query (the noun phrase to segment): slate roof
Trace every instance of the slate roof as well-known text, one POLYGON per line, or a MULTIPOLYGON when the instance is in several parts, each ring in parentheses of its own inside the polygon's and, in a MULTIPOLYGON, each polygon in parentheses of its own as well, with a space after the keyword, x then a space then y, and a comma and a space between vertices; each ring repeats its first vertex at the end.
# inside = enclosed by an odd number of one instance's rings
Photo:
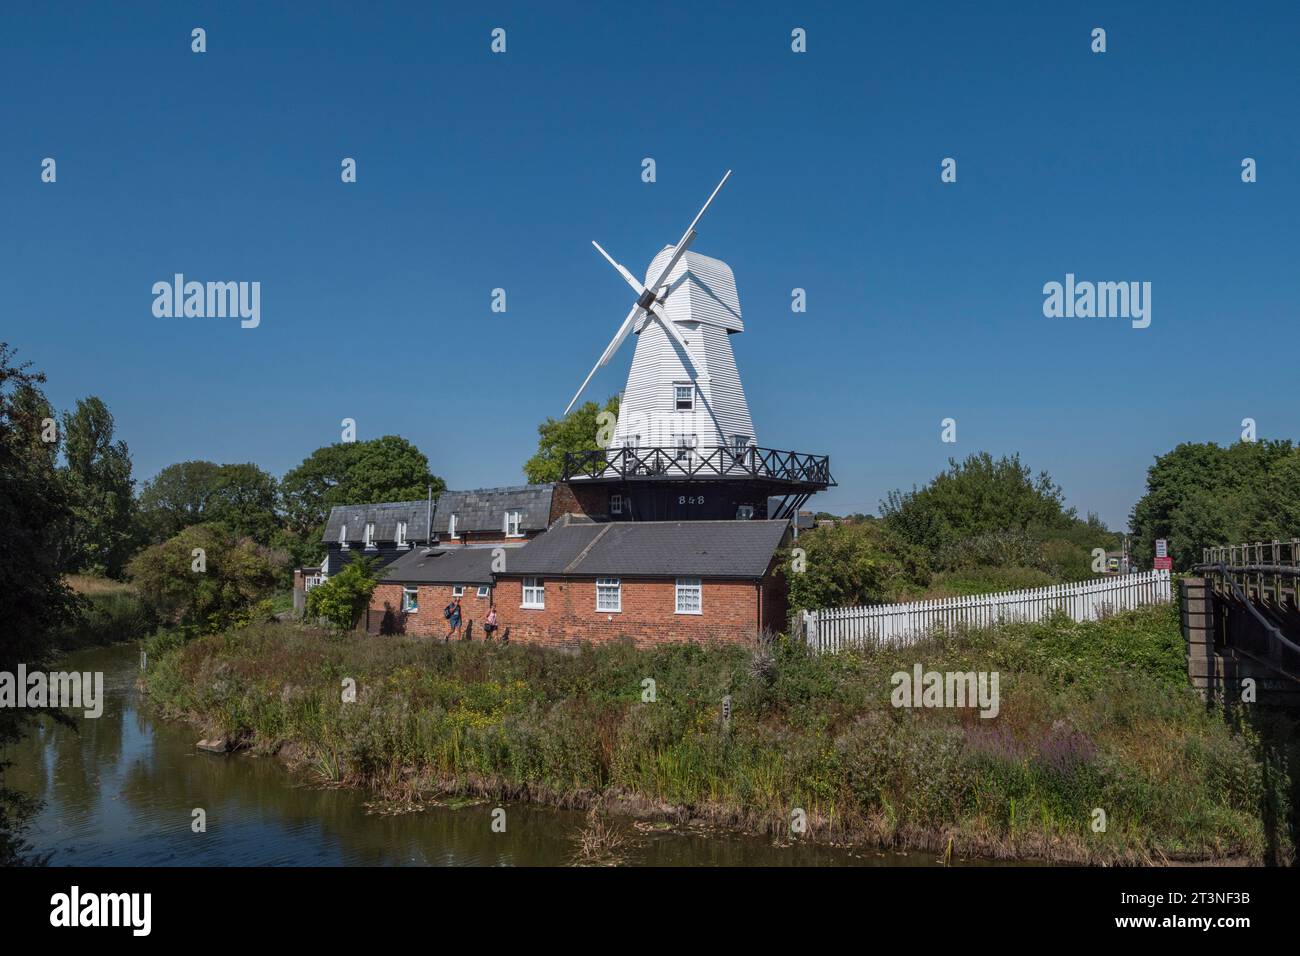
POLYGON ((665 522, 601 522, 562 520, 521 548, 507 556, 504 573, 512 575, 566 576, 671 577, 681 576, 759 580, 764 576, 790 525, 786 520, 737 520, 665 522))
POLYGON ((491 568, 494 548, 462 547, 447 549, 433 549, 417 547, 386 567, 380 581, 385 583, 422 584, 461 584, 486 585, 494 583, 491 568))
POLYGON ((504 513, 517 511, 521 513, 520 532, 543 530, 549 523, 554 485, 550 483, 459 491, 445 491, 436 501, 433 525, 434 534, 447 535, 450 515, 454 513, 457 517, 457 531, 504 532, 504 513))
MULTIPOLYGON (((446 536, 450 514, 457 514, 457 531, 503 532, 505 512, 521 512, 520 532, 545 530, 550 519, 553 484, 540 484, 444 492, 434 501, 433 534, 446 536)), ((428 523, 427 498, 414 501, 335 506, 330 510, 321 541, 327 544, 338 543, 341 527, 346 523, 348 542, 363 542, 365 523, 375 523, 375 541, 395 541, 397 521, 407 521, 407 540, 424 543, 428 523)))
POLYGON ((428 518, 428 503, 426 498, 417 501, 377 503, 373 504, 334 506, 330 511, 322 538, 323 543, 337 543, 342 525, 347 525, 347 537, 349 542, 363 542, 365 523, 375 523, 374 537, 376 541, 395 541, 397 523, 404 520, 407 524, 407 538, 412 541, 424 541, 428 518))

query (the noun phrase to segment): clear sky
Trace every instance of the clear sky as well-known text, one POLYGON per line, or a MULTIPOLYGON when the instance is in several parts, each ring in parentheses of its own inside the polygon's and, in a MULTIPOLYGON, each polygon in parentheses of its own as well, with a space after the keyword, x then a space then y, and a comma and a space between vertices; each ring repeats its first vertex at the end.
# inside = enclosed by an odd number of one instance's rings
MULTIPOLYGON (((952 454, 1015 452, 1056 478, 1072 504, 1122 528, 1153 457, 1182 441, 1236 441, 1244 416, 1257 419, 1260 438, 1300 436, 1297 340, 1300 61, 1296 4, 801 4, 797 3, 505 4, 6 3, 0 20, 0 335, 49 376, 48 394, 59 408, 94 393, 109 403, 142 480, 185 458, 255 462, 280 475, 356 418, 360 439, 395 433, 414 441, 452 488, 519 483, 542 417, 560 414, 631 304, 630 291, 589 245, 595 238, 635 273, 679 234, 727 167, 736 171, 702 224, 694 249, 727 260, 736 274, 747 331, 732 340, 762 446, 829 454, 839 487, 812 500, 820 510, 874 512, 889 489, 928 481, 952 454), (154 317, 152 286, 178 272, 196 280, 261 282, 261 326, 242 330, 235 319, 154 317), (1072 272, 1081 280, 1151 282, 1151 326, 1136 330, 1123 318, 1045 318, 1043 286, 1072 272), (191 53, 191 28, 207 29, 207 53, 191 53), (358 182, 340 182, 342 158, 357 159, 358 182), (492 28, 506 29, 507 53, 490 53, 492 28), (807 289, 807 313, 790 311, 792 288, 807 289), (1107 29, 1107 52, 1091 53, 1093 27, 1107 29), (1241 182, 1242 158, 1257 160, 1258 182, 1241 182), (57 183, 40 182, 43 158, 57 160, 57 183), (944 157, 957 160, 957 182, 939 181, 944 157), (957 443, 940 442, 945 417, 957 419, 957 443), (791 52, 793 28, 807 30, 807 53, 791 52), (489 310, 495 287, 507 290, 507 313, 489 310), (656 160, 657 183, 641 182, 643 158, 656 160)), ((590 389, 601 399, 622 387, 633 350, 630 341, 590 389)))

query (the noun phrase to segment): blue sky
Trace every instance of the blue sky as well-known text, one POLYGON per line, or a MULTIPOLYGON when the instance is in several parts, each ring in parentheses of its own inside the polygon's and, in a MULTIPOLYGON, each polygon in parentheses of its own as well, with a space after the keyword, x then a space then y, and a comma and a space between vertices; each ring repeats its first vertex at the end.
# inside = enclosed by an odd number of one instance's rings
MULTIPOLYGON (((108 402, 143 480, 175 460, 254 461, 280 475, 356 418, 360 439, 396 432, 415 442, 452 487, 518 483, 542 417, 560 413, 630 306, 629 290, 589 246, 595 238, 635 273, 680 232, 726 168, 736 171, 704 221, 694 249, 727 260, 736 274, 747 331, 732 340, 762 446, 830 454, 839 487, 812 500, 826 511, 872 511, 890 489, 925 482, 954 454, 1015 452, 1062 483, 1070 503, 1122 528, 1153 457, 1182 441, 1235 441, 1248 415, 1265 438, 1300 436, 1295 344, 1300 139, 1295 5, 1080 4, 886 5, 659 3, 647 6, 549 3, 481 5, 174 3, 116 5, 7 2, 0 16, 0 335, 49 376, 48 395, 61 408, 90 393, 108 402), (261 281, 261 327, 244 330, 233 319, 155 318, 151 286, 179 272, 192 279, 261 281), (1095 281, 1151 281, 1153 322, 1043 317, 1043 284, 1070 273, 1095 281), (189 52, 192 27, 207 29, 208 53, 189 52), (358 183, 340 183, 342 157, 358 160, 358 183), (1241 183, 1242 157, 1257 159, 1259 182, 1241 183), (58 183, 40 183, 40 161, 57 159, 58 183), (791 288, 807 289, 808 312, 790 312, 791 288), (507 53, 490 53, 490 30, 506 28, 507 53), (807 29, 808 53, 790 52, 792 28, 807 29), (957 419, 957 444, 940 442, 942 418, 957 419), (957 159, 957 183, 940 183, 942 158, 957 159), (1090 31, 1107 29, 1107 53, 1090 52, 1090 31), (494 287, 507 290, 507 313, 489 311, 494 287), (657 183, 641 182, 642 158, 656 159, 657 183)), ((595 397, 620 390, 631 358, 631 343, 592 383, 595 397)))

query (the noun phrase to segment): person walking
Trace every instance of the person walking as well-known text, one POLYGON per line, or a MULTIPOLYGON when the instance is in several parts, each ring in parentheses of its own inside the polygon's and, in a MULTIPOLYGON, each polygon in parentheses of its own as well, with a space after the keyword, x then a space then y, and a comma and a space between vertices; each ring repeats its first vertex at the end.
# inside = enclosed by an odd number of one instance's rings
POLYGON ((458 635, 461 627, 461 609, 460 598, 456 596, 447 606, 444 610, 444 617, 448 620, 450 630, 444 639, 444 642, 449 642, 453 636, 458 635))

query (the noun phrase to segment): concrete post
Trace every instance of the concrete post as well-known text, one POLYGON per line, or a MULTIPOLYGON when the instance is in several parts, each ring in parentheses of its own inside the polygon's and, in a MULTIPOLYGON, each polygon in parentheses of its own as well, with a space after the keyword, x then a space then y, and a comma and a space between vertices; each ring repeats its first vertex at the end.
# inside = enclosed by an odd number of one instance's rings
POLYGON ((1222 677, 1221 661, 1214 648, 1214 596, 1205 578, 1188 578, 1182 580, 1180 590, 1180 614, 1186 649, 1187 670, 1189 681, 1203 699, 1210 699, 1219 691, 1222 677))

